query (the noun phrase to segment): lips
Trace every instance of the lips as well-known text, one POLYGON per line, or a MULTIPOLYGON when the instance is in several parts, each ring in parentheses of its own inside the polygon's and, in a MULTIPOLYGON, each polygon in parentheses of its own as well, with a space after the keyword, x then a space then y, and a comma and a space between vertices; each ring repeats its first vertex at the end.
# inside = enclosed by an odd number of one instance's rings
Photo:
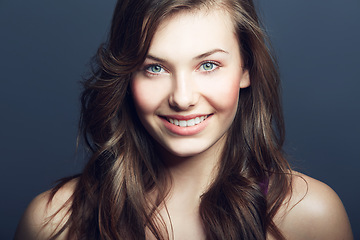
POLYGON ((189 119, 190 120, 180 120, 182 119, 166 117, 167 121, 177 126, 182 127, 189 127, 197 125, 204 121, 209 115, 203 115, 205 116, 201 116, 189 119))
POLYGON ((213 114, 203 115, 205 114, 193 114, 191 115, 167 115, 159 116, 162 121, 164 125, 168 130, 170 132, 173 134, 183 136, 190 136, 195 135, 200 133, 206 128, 209 123, 209 119, 211 118, 213 114))

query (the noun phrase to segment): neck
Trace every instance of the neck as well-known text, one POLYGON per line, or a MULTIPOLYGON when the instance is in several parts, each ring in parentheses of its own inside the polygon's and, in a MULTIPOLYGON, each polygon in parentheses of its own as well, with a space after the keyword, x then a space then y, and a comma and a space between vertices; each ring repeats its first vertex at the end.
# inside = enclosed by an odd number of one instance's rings
POLYGON ((171 192, 178 191, 183 192, 186 188, 186 192, 191 192, 192 194, 200 196, 201 194, 205 192, 216 176, 219 162, 221 158, 224 142, 225 136, 224 136, 207 150, 198 154, 184 157, 176 156, 162 149, 161 154, 162 159, 172 178, 172 187, 171 192))

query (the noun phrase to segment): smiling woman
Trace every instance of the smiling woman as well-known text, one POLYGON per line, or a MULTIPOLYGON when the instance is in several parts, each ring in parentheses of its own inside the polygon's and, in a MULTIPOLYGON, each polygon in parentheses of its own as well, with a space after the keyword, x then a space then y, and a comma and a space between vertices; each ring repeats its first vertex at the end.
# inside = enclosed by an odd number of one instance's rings
POLYGON ((98 50, 97 63, 98 69, 92 78, 85 82, 82 103, 81 130, 92 155, 82 174, 65 179, 55 188, 38 196, 29 206, 18 228, 15 239, 225 239, 352 239, 351 228, 341 201, 333 191, 324 184, 292 170, 283 155, 284 128, 279 93, 279 79, 275 63, 266 45, 265 36, 260 27, 252 1, 234 1, 158 0, 118 1, 114 14, 109 42, 98 50))
POLYGON ((209 156, 221 151, 224 145, 225 137, 223 137, 233 121, 237 110, 240 88, 248 87, 250 83, 248 71, 241 68, 242 63, 238 41, 235 34, 235 30, 229 14, 224 9, 177 13, 166 21, 160 24, 153 38, 146 58, 140 71, 134 74, 131 84, 132 94, 139 119, 150 134, 164 149, 177 156, 188 157, 198 157, 205 153, 209 156))

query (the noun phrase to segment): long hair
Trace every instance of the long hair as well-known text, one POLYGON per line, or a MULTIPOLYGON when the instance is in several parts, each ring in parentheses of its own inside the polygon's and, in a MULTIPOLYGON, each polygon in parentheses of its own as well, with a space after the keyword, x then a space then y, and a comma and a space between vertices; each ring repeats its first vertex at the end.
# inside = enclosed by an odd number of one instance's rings
MULTIPOLYGON (((144 61, 153 36, 160 23, 179 11, 195 11, 206 8, 210 10, 215 7, 228 11, 232 18, 240 47, 241 56, 250 75, 251 86, 241 90, 236 116, 228 132, 217 175, 211 185, 201 197, 200 213, 207 239, 266 239, 267 232, 277 239, 284 239, 273 220, 291 187, 289 174, 291 170, 283 155, 284 127, 279 89, 279 78, 276 63, 268 47, 268 42, 260 23, 252 0, 176 0, 119 0, 115 9, 108 41, 99 48, 95 61, 95 68, 93 76, 85 81, 81 99, 82 105, 80 128, 84 141, 91 153, 91 158, 78 178, 78 183, 71 199, 70 216, 63 228, 53 235, 54 240, 66 228, 70 239, 146 239, 146 228, 158 239, 168 239, 171 233, 164 232, 164 222, 157 214, 158 209, 167 195, 171 183, 165 167, 153 147, 154 141, 141 124, 136 114, 129 84, 133 74, 144 61), (157 195, 155 200, 148 199, 148 193, 155 188, 157 195)), ((53 189, 53 194, 69 180, 67 179, 53 189)))

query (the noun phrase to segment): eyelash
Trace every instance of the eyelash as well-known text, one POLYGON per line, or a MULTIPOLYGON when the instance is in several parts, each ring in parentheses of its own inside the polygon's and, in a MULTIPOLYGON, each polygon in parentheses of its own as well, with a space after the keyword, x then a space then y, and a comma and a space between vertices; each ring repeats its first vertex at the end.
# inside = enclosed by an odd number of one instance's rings
POLYGON ((202 72, 205 72, 207 74, 213 73, 215 71, 220 67, 220 64, 218 62, 210 61, 206 61, 201 63, 199 68, 197 69, 200 70, 202 72), (213 65, 213 68, 210 70, 205 70, 205 69, 202 71, 199 69, 202 67, 206 64, 210 64, 209 63, 213 65))
POLYGON ((144 71, 146 75, 155 76, 159 75, 163 71, 167 72, 166 68, 165 68, 160 64, 149 64, 145 66, 143 70, 144 71), (152 67, 160 67, 161 69, 161 71, 157 73, 153 72, 149 70, 152 67))
MULTIPOLYGON (((146 75, 155 76, 156 76, 162 73, 162 71, 168 72, 168 71, 165 67, 160 64, 149 64, 145 66, 144 65, 143 71, 144 71, 146 75), (148 70, 153 67, 161 67, 160 72, 156 72, 158 73, 148 70)), ((197 69, 197 71, 203 72, 207 74, 213 73, 215 71, 221 66, 218 62, 210 61, 205 61, 200 64, 200 65, 197 69), (206 64, 212 64, 213 66, 213 68, 209 70, 201 70, 201 68, 206 64)))

